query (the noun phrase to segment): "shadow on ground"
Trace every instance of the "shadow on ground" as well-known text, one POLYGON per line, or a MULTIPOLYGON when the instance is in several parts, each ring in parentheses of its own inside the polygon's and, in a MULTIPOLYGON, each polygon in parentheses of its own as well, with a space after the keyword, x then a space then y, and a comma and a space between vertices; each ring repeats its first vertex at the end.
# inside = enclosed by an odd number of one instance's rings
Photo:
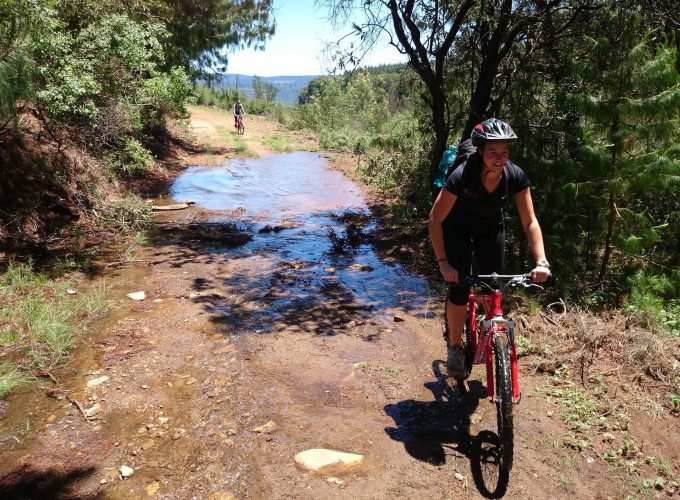
MULTIPOLYGON (((463 392, 457 387, 452 387, 448 377, 442 373, 441 368, 445 362, 436 359, 432 364, 435 380, 424 384, 433 393, 434 401, 422 401, 406 400, 384 406, 385 413, 394 419, 396 427, 388 427, 384 430, 392 439, 403 443, 406 450, 410 455, 418 460, 442 467, 447 463, 447 458, 457 453, 469 458, 474 482, 480 494, 487 498, 500 498, 505 494, 508 484, 508 475, 500 473, 498 465, 498 436, 493 432, 484 430, 474 437, 470 433, 470 418, 479 406, 479 401, 485 397, 485 388, 479 380, 469 381, 463 392)), ((451 468, 452 475, 456 472, 451 468)))
POLYGON ((50 469, 46 470, 29 465, 25 465, 0 478, 0 498, 17 500, 28 499, 68 499, 83 498, 82 482, 86 480, 97 470, 91 467, 68 470, 50 469))

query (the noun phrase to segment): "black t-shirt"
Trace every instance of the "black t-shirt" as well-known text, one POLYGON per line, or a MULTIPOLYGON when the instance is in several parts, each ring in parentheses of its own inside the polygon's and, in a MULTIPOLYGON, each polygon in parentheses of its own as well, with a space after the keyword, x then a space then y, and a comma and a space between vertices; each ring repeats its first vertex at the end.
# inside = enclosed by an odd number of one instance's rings
POLYGON ((463 163, 456 168, 447 179, 445 189, 458 197, 451 211, 444 222, 444 227, 450 224, 454 224, 468 230, 476 232, 497 224, 501 221, 503 208, 509 195, 520 192, 530 186, 530 181, 522 169, 509 160, 504 167, 501 179, 494 191, 490 193, 481 185, 477 196, 471 192, 471 175, 479 175, 482 156, 478 153, 474 153, 463 163))

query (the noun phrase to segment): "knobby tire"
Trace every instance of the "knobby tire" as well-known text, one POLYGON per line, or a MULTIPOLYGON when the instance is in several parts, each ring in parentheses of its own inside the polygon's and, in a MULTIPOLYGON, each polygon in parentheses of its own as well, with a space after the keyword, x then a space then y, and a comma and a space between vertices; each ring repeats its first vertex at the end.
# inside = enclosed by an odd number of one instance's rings
POLYGON ((498 438, 499 466, 501 473, 507 473, 511 470, 513 463, 513 420, 512 385, 510 361, 509 344, 508 338, 504 335, 495 335, 493 349, 494 347, 496 397, 498 438))

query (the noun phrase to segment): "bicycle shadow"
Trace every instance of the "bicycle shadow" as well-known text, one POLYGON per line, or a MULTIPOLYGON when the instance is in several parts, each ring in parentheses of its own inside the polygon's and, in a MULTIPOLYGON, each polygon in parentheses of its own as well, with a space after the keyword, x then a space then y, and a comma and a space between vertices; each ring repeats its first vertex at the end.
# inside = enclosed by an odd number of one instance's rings
POLYGON ((435 380, 423 384, 433 393, 434 401, 406 400, 384 406, 385 413, 394 419, 396 427, 386 427, 385 431, 393 440, 402 442, 407 452, 416 459, 435 465, 445 465, 447 457, 457 453, 469 458, 473 480, 480 494, 487 498, 501 498, 506 492, 509 478, 508 474, 501 474, 498 465, 498 435, 485 429, 475 436, 470 435, 470 419, 479 406, 479 402, 486 397, 486 391, 480 380, 473 380, 461 385, 453 386, 449 383, 449 377, 441 372, 445 361, 435 360, 432 364, 435 380))

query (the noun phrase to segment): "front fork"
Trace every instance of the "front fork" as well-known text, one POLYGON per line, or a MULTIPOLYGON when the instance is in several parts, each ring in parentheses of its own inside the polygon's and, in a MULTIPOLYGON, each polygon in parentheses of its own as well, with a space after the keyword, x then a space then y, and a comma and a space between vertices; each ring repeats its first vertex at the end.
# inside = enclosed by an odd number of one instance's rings
POLYGON ((521 399, 521 393, 519 385, 518 363, 516 346, 514 339, 514 323, 505 319, 497 320, 484 321, 483 330, 488 333, 485 336, 484 350, 486 361, 487 383, 487 396, 491 402, 495 402, 494 394, 495 390, 494 379, 493 346, 493 340, 496 335, 503 334, 507 336, 509 344, 510 363, 512 390, 513 395, 512 400, 513 404, 518 404, 521 399))
POLYGON ((480 334, 480 340, 484 340, 484 354, 486 363, 487 379, 487 396, 491 402, 495 402, 494 393, 494 374, 493 351, 493 340, 496 334, 506 334, 509 345, 512 391, 513 395, 512 400, 513 404, 518 404, 521 399, 521 394, 519 382, 517 352, 515 342, 514 327, 514 323, 503 318, 501 304, 501 291, 495 291, 492 297, 490 306, 487 310, 491 311, 493 319, 484 321, 482 327, 484 334, 483 338, 480 334))

